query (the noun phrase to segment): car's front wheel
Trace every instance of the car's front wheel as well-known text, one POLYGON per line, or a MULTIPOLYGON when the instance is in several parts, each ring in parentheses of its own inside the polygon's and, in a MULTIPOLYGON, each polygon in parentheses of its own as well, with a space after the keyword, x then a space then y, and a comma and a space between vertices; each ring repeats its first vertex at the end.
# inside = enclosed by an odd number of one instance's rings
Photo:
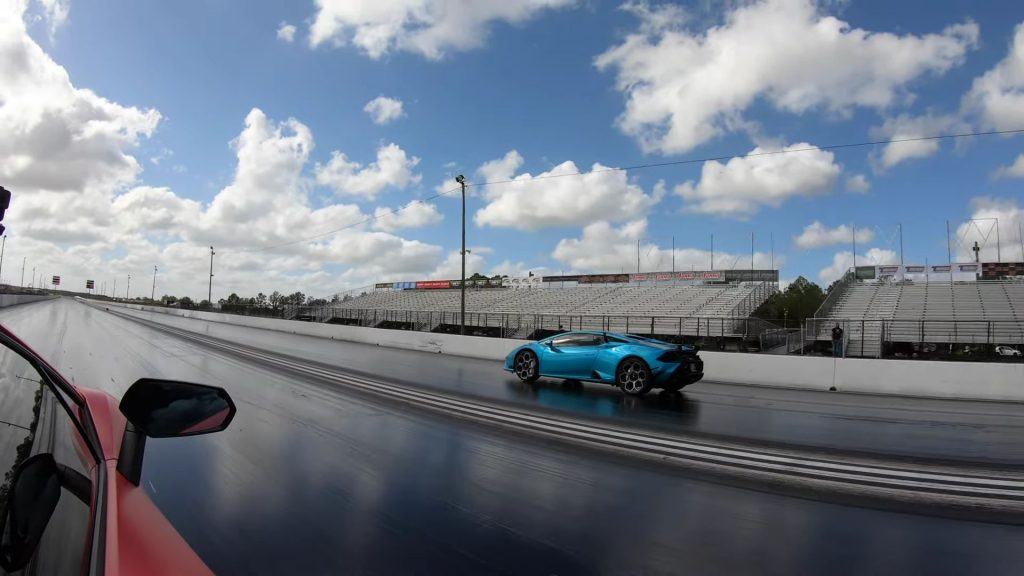
POLYGON ((539 377, 539 366, 537 357, 535 353, 529 350, 523 350, 517 354, 514 360, 514 372, 521 381, 528 382, 535 382, 539 377))
POLYGON ((651 381, 652 379, 650 369, 644 361, 638 358, 628 358, 619 365, 616 375, 616 381, 622 392, 630 396, 642 396, 648 392, 651 388, 651 381))

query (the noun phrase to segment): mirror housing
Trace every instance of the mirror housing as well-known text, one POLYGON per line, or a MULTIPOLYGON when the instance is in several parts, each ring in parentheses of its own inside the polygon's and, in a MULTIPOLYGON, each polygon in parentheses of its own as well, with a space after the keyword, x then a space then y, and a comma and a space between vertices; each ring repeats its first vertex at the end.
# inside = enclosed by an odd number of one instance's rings
POLYGON ((120 473, 137 486, 140 481, 146 438, 165 438, 191 436, 218 432, 227 428, 236 413, 236 407, 226 391, 218 387, 166 380, 144 378, 135 382, 122 397, 119 408, 128 421, 122 441, 117 468, 120 473))
POLYGON ((25 460, 15 473, 6 496, 5 508, 0 523, 0 566, 6 573, 22 570, 32 558, 58 503, 61 493, 61 480, 56 462, 51 453, 40 453, 25 460))
POLYGON ((222 431, 227 428, 236 411, 236 407, 226 391, 218 387, 174 381, 144 378, 135 382, 124 395, 119 406, 126 419, 139 431, 150 438, 163 438, 198 435, 222 431))

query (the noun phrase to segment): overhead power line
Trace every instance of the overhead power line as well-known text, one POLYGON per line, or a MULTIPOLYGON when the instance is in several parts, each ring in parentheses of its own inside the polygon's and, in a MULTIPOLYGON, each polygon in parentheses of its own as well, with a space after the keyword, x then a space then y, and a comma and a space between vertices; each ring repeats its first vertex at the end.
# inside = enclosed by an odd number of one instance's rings
MULTIPOLYGON (((928 141, 999 135, 1008 135, 1024 133, 1024 128, 1020 129, 985 131, 890 139, 797 148, 790 148, 753 152, 744 154, 704 157, 597 169, 586 172, 577 171, 534 176, 528 182, 611 172, 635 171, 665 167, 704 163, 714 161, 726 161, 736 158, 743 159, 794 153, 864 147, 914 142, 928 141)), ((407 209, 417 202, 430 201, 459 191, 462 187, 455 187, 425 198, 414 200, 403 206, 382 212, 318 234, 276 244, 253 248, 237 250, 238 253, 248 253, 261 252, 322 239, 352 228, 377 220, 385 216, 399 213, 407 209)), ((523 180, 507 179, 470 183, 466 183, 466 187, 493 186, 524 182, 523 180)))

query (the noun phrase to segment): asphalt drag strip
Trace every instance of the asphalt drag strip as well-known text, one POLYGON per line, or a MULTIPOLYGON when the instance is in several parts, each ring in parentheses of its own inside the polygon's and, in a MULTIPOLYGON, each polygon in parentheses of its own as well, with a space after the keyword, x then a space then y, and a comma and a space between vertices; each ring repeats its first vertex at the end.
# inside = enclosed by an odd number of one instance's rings
POLYGON ((431 391, 294 357, 238 344, 148 321, 115 310, 109 313, 200 345, 210 350, 310 380, 340 387, 368 398, 486 427, 496 427, 544 442, 551 441, 677 469, 686 474, 745 487, 799 497, 851 505, 979 521, 1024 524, 1024 473, 980 467, 956 467, 847 456, 838 453, 829 458, 794 450, 783 450, 648 431, 581 418, 539 413, 512 406, 431 391))

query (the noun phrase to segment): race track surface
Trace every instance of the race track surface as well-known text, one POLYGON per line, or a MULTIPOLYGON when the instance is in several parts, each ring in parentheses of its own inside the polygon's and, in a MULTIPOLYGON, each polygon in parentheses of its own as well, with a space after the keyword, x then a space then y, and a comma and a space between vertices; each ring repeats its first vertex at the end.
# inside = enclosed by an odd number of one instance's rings
MULTIPOLYGON (((151 375, 225 386, 238 404, 238 415, 228 431, 206 437, 149 441, 142 486, 214 571, 224 574, 650 574, 959 573, 1013 574, 1024 565, 1024 528, 847 506, 693 479, 681 471, 539 441, 366 398, 231 357, 149 326, 65 299, 0 309, 0 321, 19 335, 77 384, 98 387, 118 396, 137 378, 151 375)), ((676 398, 653 396, 634 403, 601 386, 566 387, 555 381, 526 387, 491 362, 371 347, 159 316, 158 320, 228 340, 429 388, 537 408, 606 419, 623 425, 826 450, 880 453, 892 458, 979 462, 1009 467, 1024 463, 1024 411, 1021 406, 825 394, 700 383, 676 398)))

